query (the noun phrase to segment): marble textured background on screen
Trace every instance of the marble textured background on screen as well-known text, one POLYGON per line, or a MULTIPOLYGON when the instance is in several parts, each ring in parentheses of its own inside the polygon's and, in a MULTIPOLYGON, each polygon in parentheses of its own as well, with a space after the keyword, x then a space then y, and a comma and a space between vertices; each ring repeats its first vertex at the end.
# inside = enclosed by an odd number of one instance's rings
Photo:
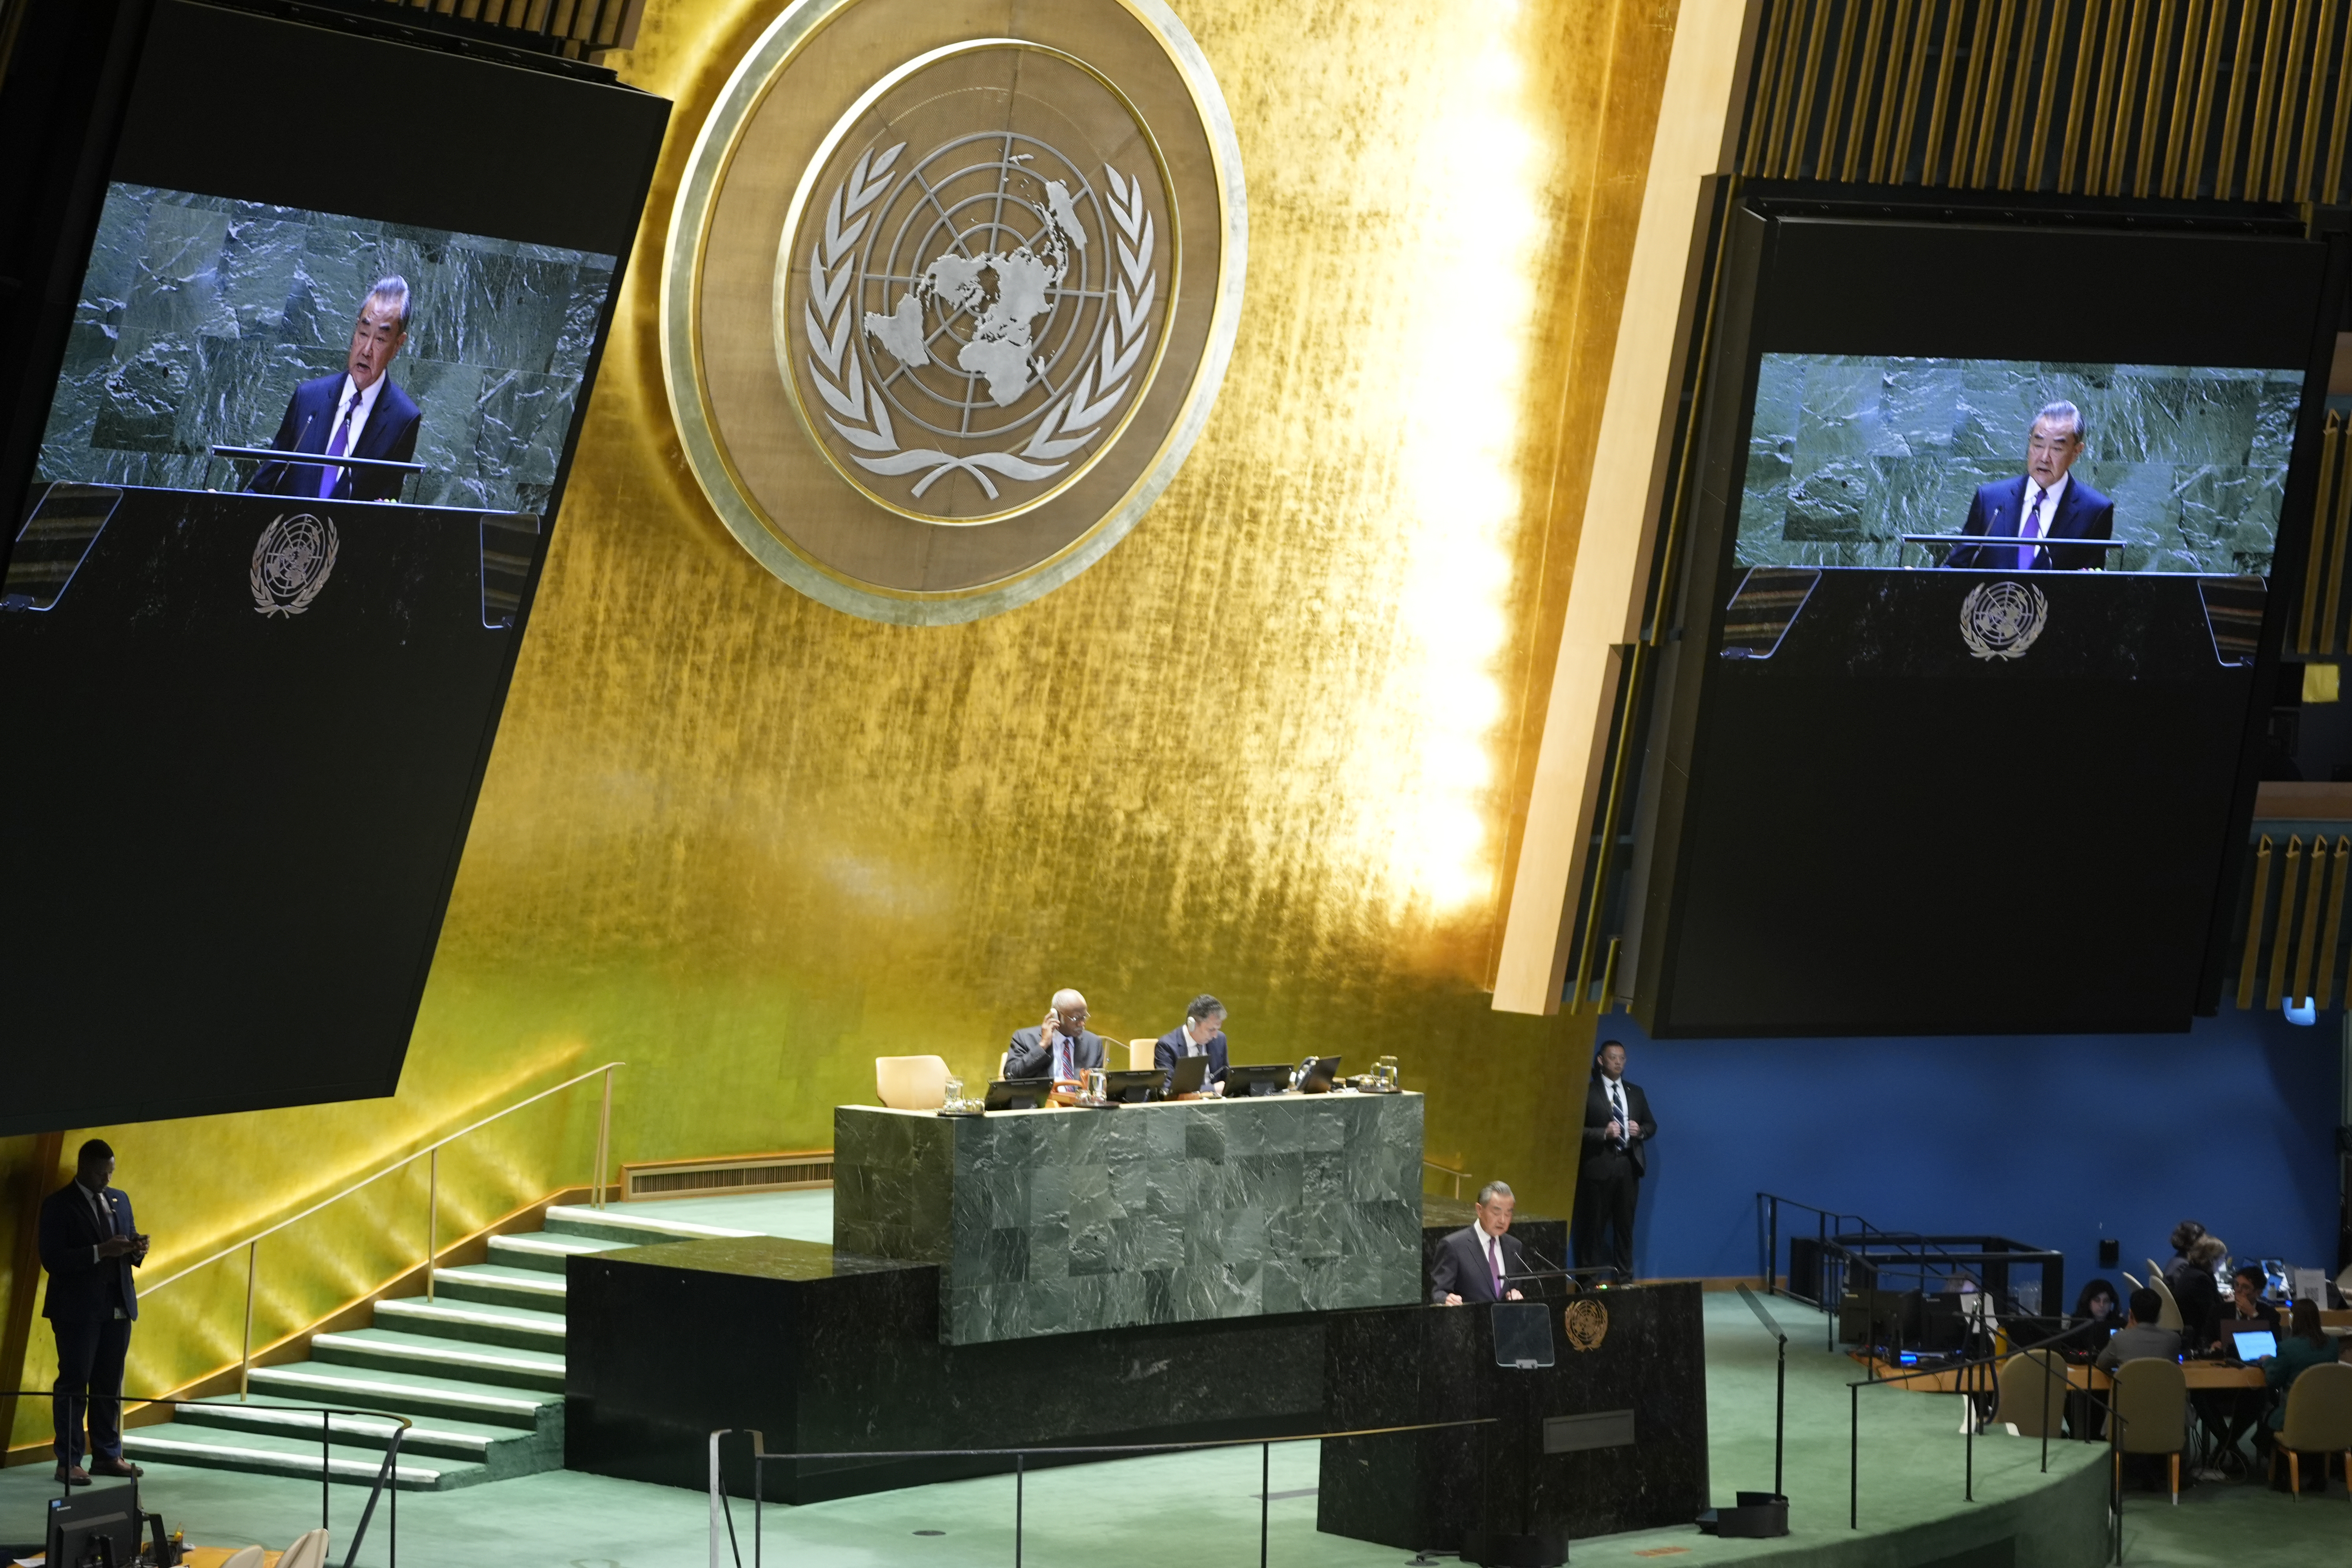
POLYGON ((1889 567, 1935 564, 1928 547, 1902 543, 1900 533, 1958 532, 1977 486, 2022 474, 2027 430, 2038 407, 2063 397, 2084 410, 2087 445, 2072 472, 2116 501, 2116 571, 2268 574, 2303 377, 2294 371, 1776 353, 1763 356, 1736 544, 1738 563, 1889 567))
POLYGON ((359 303, 376 277, 396 272, 410 283, 414 310, 407 342, 390 374, 422 409, 416 459, 426 466, 404 492, 412 503, 536 512, 544 510, 614 265, 613 257, 160 189, 116 184, 108 193, 44 437, 37 479, 189 488, 232 488, 251 472, 207 456, 213 444, 268 445, 297 383, 342 369, 359 303))

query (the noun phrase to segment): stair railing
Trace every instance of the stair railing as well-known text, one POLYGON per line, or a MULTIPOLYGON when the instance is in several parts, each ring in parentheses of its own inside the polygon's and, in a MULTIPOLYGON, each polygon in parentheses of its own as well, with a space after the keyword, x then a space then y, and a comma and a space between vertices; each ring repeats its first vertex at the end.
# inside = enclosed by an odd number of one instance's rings
POLYGON ((593 1078, 603 1077, 594 1171, 591 1185, 593 1207, 604 1208, 608 1185, 613 1072, 628 1064, 615 1060, 576 1076, 496 1111, 412 1153, 290 1216, 182 1268, 141 1290, 144 1300, 180 1279, 242 1251, 247 1261, 243 1333, 238 1379, 239 1399, 249 1396, 258 1243, 423 1159, 428 1167, 427 1243, 424 1263, 426 1300, 432 1300, 438 1255, 437 1170, 440 1149, 536 1102, 593 1078))

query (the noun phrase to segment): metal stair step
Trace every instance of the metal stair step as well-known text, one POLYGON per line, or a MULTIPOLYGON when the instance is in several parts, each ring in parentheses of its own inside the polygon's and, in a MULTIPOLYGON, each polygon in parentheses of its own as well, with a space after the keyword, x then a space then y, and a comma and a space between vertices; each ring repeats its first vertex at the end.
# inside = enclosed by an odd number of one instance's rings
POLYGON ((254 1369, 249 1376, 252 1388, 262 1396, 368 1411, 386 1411, 411 1416, 445 1416, 532 1431, 559 1426, 563 1406, 560 1394, 409 1372, 310 1361, 254 1369))
POLYGON ((493 1237, 489 1243, 489 1258, 492 1264, 537 1272, 561 1279, 565 1274, 567 1259, 574 1256, 587 1256, 637 1244, 633 1241, 544 1232, 493 1237))
MULTIPOLYGON (((123 1439, 124 1451, 134 1458, 315 1480, 320 1478, 321 1455, 317 1445, 267 1432, 237 1432, 173 1422, 126 1431, 123 1439)), ((394 1470, 394 1484, 402 1490, 445 1490, 488 1479, 488 1468, 481 1462, 404 1454, 394 1470)), ((329 1474, 333 1479, 365 1484, 374 1481, 383 1466, 383 1452, 331 1445, 328 1452, 329 1474)))
POLYGON ((472 1343, 562 1353, 565 1342, 565 1320, 563 1314, 460 1299, 428 1301, 422 1298, 403 1298, 380 1300, 373 1310, 376 1328, 472 1343))
POLYGON ((759 1232, 632 1215, 613 1207, 600 1210, 583 1205, 552 1205, 545 1212, 545 1232, 612 1240, 629 1245, 645 1245, 699 1238, 740 1238, 757 1237, 759 1232))
MULTIPOLYGON (((315 1445, 320 1426, 318 1413, 240 1403, 232 1397, 183 1405, 175 1414, 173 1425, 215 1427, 234 1432, 273 1435, 315 1445)), ((528 1440, 521 1429, 427 1415, 415 1417, 401 1441, 402 1453, 483 1461, 494 1444, 528 1440)), ((383 1415, 331 1415, 327 1420, 335 1446, 382 1451, 397 1424, 383 1415)))
POLYGON ((315 1334, 310 1346, 314 1362, 382 1370, 408 1371, 460 1381, 562 1394, 564 1387, 564 1359, 562 1355, 372 1328, 365 1330, 315 1334))
POLYGON ((568 1281, 559 1257, 555 1270, 494 1262, 440 1268, 435 1274, 435 1296, 484 1301, 557 1313, 563 1311, 568 1290, 568 1281))

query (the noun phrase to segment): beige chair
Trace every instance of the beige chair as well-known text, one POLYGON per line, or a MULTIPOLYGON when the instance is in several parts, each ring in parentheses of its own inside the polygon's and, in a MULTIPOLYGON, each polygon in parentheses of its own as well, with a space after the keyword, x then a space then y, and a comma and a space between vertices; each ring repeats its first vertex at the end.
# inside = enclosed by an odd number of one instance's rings
POLYGON ((2319 1458, 2321 1480, 2325 1479, 2329 1456, 2341 1454, 2345 1458, 2348 1494, 2352 1492, 2352 1364, 2340 1362, 2308 1368, 2297 1376, 2288 1393, 2283 1426, 2277 1433, 2269 1469, 2274 1480, 2282 1454, 2287 1462, 2291 1492, 2300 1498, 2300 1457, 2306 1454, 2319 1458))
POLYGON ((329 1547, 329 1531, 321 1528, 313 1530, 298 1538, 281 1556, 276 1568, 326 1568, 329 1547))
POLYGON ((1156 1038, 1130 1039, 1127 1044, 1129 1069, 1139 1071, 1150 1069, 1154 1065, 1154 1055, 1158 1042, 1156 1038))
POLYGON ((2149 1357, 2126 1361, 2115 1370, 2114 1410, 2123 1422, 2116 1458, 2116 1484, 2120 1487, 2123 1455, 2131 1454, 2168 1455, 2171 1499, 2177 1507, 2179 1489, 2180 1458, 2188 1441, 2186 1378, 2179 1363, 2167 1359, 2149 1357))
POLYGON ((2160 1269, 2157 1269, 2152 1259, 2149 1263, 2150 1272, 2147 1287, 2157 1291, 2163 1303, 2156 1326, 2178 1333, 2184 1329, 2184 1321, 2177 1303, 2160 1269))
POLYGON ((950 1075, 943 1058, 934 1055, 919 1056, 878 1057, 875 1059, 878 1098, 885 1108, 935 1111, 944 1104, 946 1081, 950 1075))
POLYGON ((263 1568, 266 1554, 262 1547, 257 1544, 242 1548, 229 1555, 221 1564, 219 1568, 263 1568))
POLYGON ((2066 1406, 2067 1374, 2056 1352, 2042 1349, 2012 1356, 2000 1364, 1998 1375, 1998 1404, 1992 1423, 2011 1425, 2020 1436, 2058 1436, 2066 1406))

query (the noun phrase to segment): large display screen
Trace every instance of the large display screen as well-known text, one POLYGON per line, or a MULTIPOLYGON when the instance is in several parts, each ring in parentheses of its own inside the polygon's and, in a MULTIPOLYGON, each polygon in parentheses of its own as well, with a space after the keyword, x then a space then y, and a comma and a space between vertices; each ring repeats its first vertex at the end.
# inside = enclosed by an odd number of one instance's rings
POLYGON ((535 513, 545 511, 616 267, 612 255, 257 201, 117 183, 109 186, 38 457, 35 480, 401 500, 415 505, 535 513), (415 465, 415 470, 329 468, 214 456, 215 446, 274 447, 324 456, 342 434, 340 457, 415 465))
POLYGON ((1741 566, 1927 567, 2266 575, 2270 569, 2305 377, 2299 370, 1767 352, 1761 356, 1738 525, 1736 561, 1741 566), (2085 542, 2035 550, 1937 542, 1950 536, 2018 537, 2021 526, 2030 536, 2085 542))
MULTIPOLYGON (((87 169, 36 326, 46 347, 0 437, 14 524, 0 595, 0 850, 17 894, 0 905, 0 984, 10 1003, 0 1135, 391 1094, 398 1078, 668 114, 594 67, 435 37, 377 36, 355 15, 328 26, 180 0, 116 5, 102 47, 129 65, 120 102, 93 89, 88 134, 65 164, 87 169)), ((4 92, 77 56, 41 62, 17 51, 4 92)))

